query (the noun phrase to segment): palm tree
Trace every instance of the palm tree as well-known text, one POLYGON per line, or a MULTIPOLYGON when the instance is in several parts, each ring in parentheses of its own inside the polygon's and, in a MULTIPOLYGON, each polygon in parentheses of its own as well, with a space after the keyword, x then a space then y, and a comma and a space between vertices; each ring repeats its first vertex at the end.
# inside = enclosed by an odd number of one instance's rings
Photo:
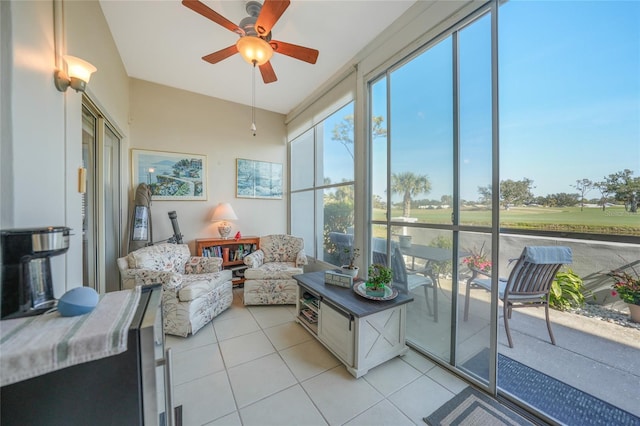
POLYGON ((412 172, 405 172, 401 173, 393 173, 391 177, 391 189, 392 193, 403 194, 403 217, 409 217, 412 198, 422 193, 426 194, 431 191, 431 183, 426 175, 417 175, 412 172))

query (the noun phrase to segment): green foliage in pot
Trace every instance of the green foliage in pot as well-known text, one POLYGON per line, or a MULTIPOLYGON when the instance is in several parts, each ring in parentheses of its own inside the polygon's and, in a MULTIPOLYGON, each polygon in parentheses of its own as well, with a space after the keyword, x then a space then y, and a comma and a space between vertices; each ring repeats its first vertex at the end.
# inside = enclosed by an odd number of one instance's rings
POLYGON ((582 278, 575 274, 570 268, 565 271, 559 271, 556 275, 551 287, 550 296, 550 307, 563 311, 572 308, 577 308, 582 307, 585 303, 585 291, 582 278))
POLYGON ((392 273, 391 269, 381 264, 371 264, 368 269, 368 278, 365 285, 367 289, 374 290, 380 290, 390 283, 392 279, 392 273))
POLYGON ((634 275, 626 271, 616 270, 611 271, 608 275, 614 279, 612 294, 614 297, 619 296, 621 300, 629 304, 640 305, 640 275, 631 265, 631 270, 633 271, 634 275))
POLYGON ((356 269, 355 262, 360 255, 360 251, 359 248, 347 247, 346 246, 343 250, 344 255, 346 256, 348 260, 348 264, 346 265, 348 269, 356 269))

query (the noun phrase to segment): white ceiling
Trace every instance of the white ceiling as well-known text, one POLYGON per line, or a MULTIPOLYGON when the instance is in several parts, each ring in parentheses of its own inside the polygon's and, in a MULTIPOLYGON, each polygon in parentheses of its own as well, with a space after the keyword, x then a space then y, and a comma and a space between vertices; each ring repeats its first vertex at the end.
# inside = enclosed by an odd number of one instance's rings
MULTIPOLYGON (((182 5, 179 0, 100 0, 101 6, 127 72, 132 77, 243 104, 250 105, 253 69, 237 54, 214 65, 204 62, 201 57, 236 43, 237 35, 182 5)), ((293 0, 272 30, 273 39, 316 49, 320 51, 317 63, 313 65, 282 55, 274 54, 271 63, 278 78, 277 82, 265 85, 256 68, 256 107, 286 114, 353 59, 360 51, 412 5, 415 0, 293 0)), ((202 0, 206 5, 237 25, 246 15, 245 0, 202 0)))

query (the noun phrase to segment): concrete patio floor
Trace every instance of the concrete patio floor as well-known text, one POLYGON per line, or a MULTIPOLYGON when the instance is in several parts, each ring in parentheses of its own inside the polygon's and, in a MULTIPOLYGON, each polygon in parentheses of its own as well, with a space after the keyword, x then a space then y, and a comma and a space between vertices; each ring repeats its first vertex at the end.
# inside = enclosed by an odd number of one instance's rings
MULTIPOLYGON (((545 322, 543 308, 530 308, 514 310, 510 324, 514 348, 508 346, 502 315, 502 302, 499 306, 499 353, 546 374, 640 417, 640 330, 573 313, 550 310, 550 316, 557 345, 551 345, 545 322)), ((442 280, 438 298, 439 322, 435 323, 427 311, 423 289, 414 290, 414 301, 409 307, 407 317, 407 340, 435 355, 448 361, 450 343, 451 281, 442 280)), ((459 322, 458 329, 457 364, 461 365, 467 360, 488 346, 489 338, 489 293, 483 290, 472 290, 471 295, 469 320, 463 322, 464 292, 460 293, 458 314, 459 322)))

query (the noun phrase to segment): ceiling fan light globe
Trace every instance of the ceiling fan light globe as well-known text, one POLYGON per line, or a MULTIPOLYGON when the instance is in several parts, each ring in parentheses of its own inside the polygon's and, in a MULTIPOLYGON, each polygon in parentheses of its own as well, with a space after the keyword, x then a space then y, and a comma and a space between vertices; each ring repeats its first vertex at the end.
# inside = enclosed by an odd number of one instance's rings
POLYGON ((250 64, 254 64, 259 66, 264 64, 270 60, 273 54, 273 50, 269 43, 259 37, 251 36, 245 36, 238 39, 236 46, 243 59, 250 64))

